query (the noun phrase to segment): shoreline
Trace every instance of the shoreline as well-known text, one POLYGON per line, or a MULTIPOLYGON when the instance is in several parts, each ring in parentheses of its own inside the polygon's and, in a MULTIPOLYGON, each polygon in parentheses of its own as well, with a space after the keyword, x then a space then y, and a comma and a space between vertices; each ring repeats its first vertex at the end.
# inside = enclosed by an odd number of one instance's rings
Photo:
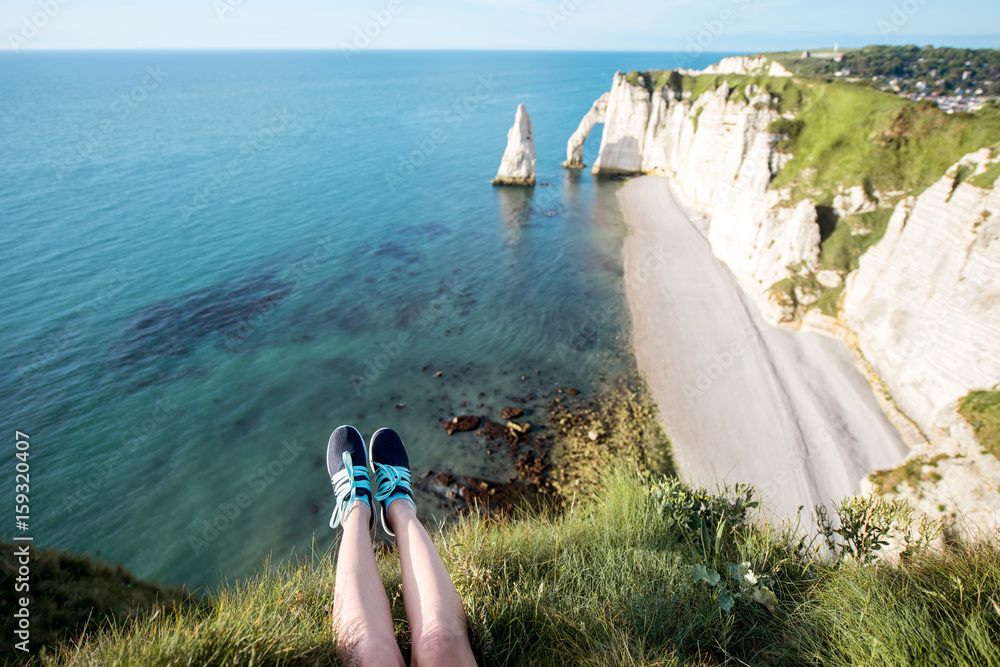
POLYGON ((885 417, 864 377, 856 370, 854 355, 844 344, 821 334, 780 329, 767 323, 675 199, 665 176, 640 176, 623 186, 617 195, 630 232, 624 243, 626 298, 632 318, 634 351, 638 368, 645 377, 672 444, 674 461, 682 479, 710 488, 740 482, 752 484, 761 495, 764 507, 780 516, 794 517, 800 506, 829 505, 859 491, 862 478, 873 470, 896 466, 909 453, 898 433, 885 417))

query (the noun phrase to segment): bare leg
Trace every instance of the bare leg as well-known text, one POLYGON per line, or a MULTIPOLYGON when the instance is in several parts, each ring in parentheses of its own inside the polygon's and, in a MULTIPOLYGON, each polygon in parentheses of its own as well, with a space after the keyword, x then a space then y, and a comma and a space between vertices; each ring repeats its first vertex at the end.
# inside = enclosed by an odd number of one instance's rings
POLYGON ((374 556, 371 538, 368 527, 371 510, 363 501, 357 500, 343 523, 343 532, 337 558, 334 604, 334 629, 338 642, 338 652, 346 664, 366 666, 405 665, 396 642, 390 608, 374 556))
POLYGON ((413 506, 404 500, 389 504, 389 520, 396 535, 400 557, 404 600, 412 637, 412 662, 414 666, 429 665, 445 667, 476 665, 468 639, 466 620, 461 600, 445 567, 431 539, 417 518, 413 506))

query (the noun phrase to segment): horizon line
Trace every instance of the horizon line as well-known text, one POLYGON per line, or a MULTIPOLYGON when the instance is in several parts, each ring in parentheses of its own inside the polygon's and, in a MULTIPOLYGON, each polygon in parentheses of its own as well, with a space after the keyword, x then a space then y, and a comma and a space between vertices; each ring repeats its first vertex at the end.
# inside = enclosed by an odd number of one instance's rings
MULTIPOLYGON (((59 47, 49 48, 43 47, 19 49, 0 48, 0 53, 81 52, 253 52, 263 51, 286 52, 343 52, 343 47, 306 47, 302 48, 290 47, 208 47, 167 47, 155 48, 133 47, 59 47)), ((363 49, 368 52, 487 52, 524 53, 538 52, 555 53, 688 53, 689 49, 681 48, 656 50, 650 49, 627 50, 615 49, 485 48, 480 49, 439 47, 435 48, 412 47, 408 48, 373 48, 363 49)), ((696 55, 721 54, 756 55, 770 53, 792 53, 802 50, 811 50, 833 49, 835 45, 827 46, 805 46, 788 49, 753 49, 698 51, 696 55)), ((931 43, 898 45, 874 42, 859 46, 839 46, 840 50, 856 50, 873 46, 884 46, 893 47, 908 46, 940 48, 951 48, 959 50, 1000 50, 1000 47, 956 47, 931 43)))

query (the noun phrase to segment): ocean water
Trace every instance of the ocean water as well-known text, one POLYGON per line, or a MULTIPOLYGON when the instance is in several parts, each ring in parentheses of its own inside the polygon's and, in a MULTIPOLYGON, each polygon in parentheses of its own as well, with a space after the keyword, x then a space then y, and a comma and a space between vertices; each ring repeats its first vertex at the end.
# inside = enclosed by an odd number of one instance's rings
MULTIPOLYGON (((0 55, 0 278, 0 354, 3 360, 0 397, 11 441, 16 429, 31 435, 31 527, 37 545, 91 553, 164 583, 200 586, 252 571, 265 557, 330 545, 330 488, 322 456, 331 429, 352 422, 367 436, 380 426, 394 426, 408 443, 412 467, 503 479, 512 474, 505 461, 489 460, 475 434, 444 435, 442 420, 463 412, 494 415, 513 397, 541 396, 568 385, 595 396, 629 369, 627 309, 621 296, 621 245, 625 230, 614 194, 621 182, 564 171, 565 142, 595 98, 608 89, 615 70, 707 65, 721 56, 637 53, 364 52, 348 60, 336 52, 110 52, 0 55), (532 190, 491 187, 517 104, 524 102, 533 122, 540 185, 532 190)), ((585 162, 592 165, 601 138, 599 125, 586 144, 585 162)), ((528 418, 542 418, 537 401, 528 404, 528 418)), ((13 485, 13 462, 2 489, 13 485)))

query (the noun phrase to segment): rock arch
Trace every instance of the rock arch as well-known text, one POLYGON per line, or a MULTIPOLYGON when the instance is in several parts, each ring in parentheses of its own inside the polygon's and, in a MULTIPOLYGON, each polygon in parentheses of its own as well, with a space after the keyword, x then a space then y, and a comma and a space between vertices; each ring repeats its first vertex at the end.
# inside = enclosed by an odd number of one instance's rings
POLYGON ((606 92, 597 99, 581 121, 578 127, 568 140, 567 149, 567 159, 562 165, 567 168, 577 168, 581 169, 586 166, 583 162, 583 145, 594 125, 605 122, 610 92, 606 92))

